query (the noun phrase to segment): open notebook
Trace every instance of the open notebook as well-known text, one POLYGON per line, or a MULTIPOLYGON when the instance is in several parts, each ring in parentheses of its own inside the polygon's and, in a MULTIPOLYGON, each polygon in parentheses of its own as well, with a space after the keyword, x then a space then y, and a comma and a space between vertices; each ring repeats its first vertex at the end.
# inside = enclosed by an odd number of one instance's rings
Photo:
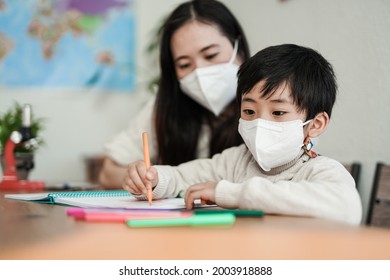
MULTIPOLYGON (((4 198, 43 203, 56 204, 88 208, 95 208, 99 207, 108 208, 115 208, 141 210, 148 209, 155 210, 159 209, 164 210, 185 209, 184 198, 174 198, 157 200, 153 200, 151 207, 147 201, 138 200, 126 191, 122 190, 109 190, 105 191, 86 191, 39 193, 19 194, 6 194, 4 198)), ((195 207, 201 207, 200 201, 195 203, 195 207)))

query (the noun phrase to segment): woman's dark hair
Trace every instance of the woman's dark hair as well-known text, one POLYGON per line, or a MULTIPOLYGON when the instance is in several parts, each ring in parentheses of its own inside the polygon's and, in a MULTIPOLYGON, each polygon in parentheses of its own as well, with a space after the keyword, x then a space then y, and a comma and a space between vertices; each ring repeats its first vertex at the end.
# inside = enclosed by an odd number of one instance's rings
POLYGON ((215 0, 194 0, 179 5, 170 15, 160 29, 160 77, 156 99, 154 121, 157 137, 158 151, 157 164, 177 165, 196 158, 196 153, 202 124, 208 124, 211 135, 209 146, 210 156, 227 148, 241 144, 242 140, 237 131, 239 115, 238 105, 234 99, 218 117, 200 105, 181 91, 176 73, 171 50, 171 38, 175 31, 188 22, 194 20, 217 26, 223 35, 227 37, 232 44, 238 38, 238 56, 245 61, 250 55, 248 44, 244 33, 238 21, 225 5, 215 0))

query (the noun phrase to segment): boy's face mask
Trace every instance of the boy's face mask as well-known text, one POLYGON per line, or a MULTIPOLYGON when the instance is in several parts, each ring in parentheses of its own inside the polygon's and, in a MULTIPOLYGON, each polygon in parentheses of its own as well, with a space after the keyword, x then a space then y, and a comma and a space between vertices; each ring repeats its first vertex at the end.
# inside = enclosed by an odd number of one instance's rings
POLYGON ((238 42, 236 39, 232 57, 228 63, 223 63, 196 69, 179 81, 182 91, 198 103, 218 116, 225 107, 235 98, 237 85, 237 73, 239 66, 233 63, 236 57, 238 49, 238 42))
POLYGON ((289 121, 287 122, 276 122, 259 119, 248 121, 241 119, 240 118, 238 130, 248 148, 260 166, 264 171, 268 171, 273 168, 281 166, 292 161, 298 156, 303 145, 304 137, 303 127, 312 120, 307 121, 304 123, 300 120, 289 121))

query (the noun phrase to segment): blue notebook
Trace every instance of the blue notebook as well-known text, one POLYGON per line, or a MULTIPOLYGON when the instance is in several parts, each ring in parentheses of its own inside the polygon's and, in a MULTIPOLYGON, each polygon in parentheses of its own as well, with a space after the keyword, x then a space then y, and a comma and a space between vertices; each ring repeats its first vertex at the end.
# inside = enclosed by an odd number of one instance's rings
MULTIPOLYGON (((10 199, 35 202, 43 203, 56 204, 78 207, 89 208, 113 208, 141 210, 149 209, 152 210, 166 210, 185 209, 184 198, 173 198, 157 200, 153 200, 152 205, 149 205, 148 201, 142 201, 137 199, 125 190, 107 190, 105 191, 87 191, 39 193, 17 194, 6 194, 5 198, 10 199)), ((200 205, 200 201, 195 204, 200 205)))

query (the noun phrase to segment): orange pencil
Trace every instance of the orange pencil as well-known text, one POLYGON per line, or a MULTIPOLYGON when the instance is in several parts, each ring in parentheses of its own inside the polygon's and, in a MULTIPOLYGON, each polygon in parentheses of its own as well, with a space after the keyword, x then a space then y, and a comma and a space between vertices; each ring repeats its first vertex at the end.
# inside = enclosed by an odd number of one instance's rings
MULTIPOLYGON (((151 166, 150 161, 150 155, 148 141, 148 134, 147 132, 143 132, 142 135, 143 142, 144 156, 144 161, 146 165, 147 170, 149 170, 151 166)), ((149 204, 150 206, 152 203, 152 189, 148 189, 147 192, 147 196, 149 204)))

